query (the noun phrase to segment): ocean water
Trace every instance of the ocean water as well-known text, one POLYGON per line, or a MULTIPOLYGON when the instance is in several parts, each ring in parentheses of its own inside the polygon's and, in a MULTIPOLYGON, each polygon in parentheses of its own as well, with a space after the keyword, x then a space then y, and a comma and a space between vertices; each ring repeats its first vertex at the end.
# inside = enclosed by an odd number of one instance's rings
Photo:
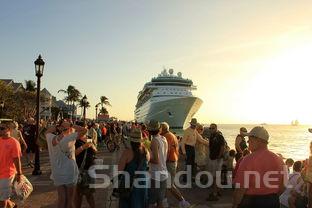
MULTIPOLYGON (((308 132, 308 128, 311 128, 311 126, 307 126, 301 125, 297 126, 285 125, 266 125, 264 126, 270 134, 269 143, 269 149, 274 152, 281 154, 285 158, 292 158, 295 160, 301 160, 305 159, 309 157, 309 145, 312 140, 312 134, 308 132)), ((239 131, 240 127, 246 127, 249 132, 255 125, 226 124, 221 124, 217 127, 222 133, 231 149, 235 149, 235 139, 239 131)), ((174 130, 178 135, 183 136, 183 130, 174 130)), ((245 139, 248 140, 248 138, 245 139)))

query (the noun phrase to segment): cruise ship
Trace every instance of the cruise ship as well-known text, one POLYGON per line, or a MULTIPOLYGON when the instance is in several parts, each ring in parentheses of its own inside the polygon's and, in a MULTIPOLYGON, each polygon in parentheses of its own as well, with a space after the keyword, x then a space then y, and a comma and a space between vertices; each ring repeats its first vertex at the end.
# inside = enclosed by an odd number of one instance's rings
POLYGON ((201 106, 203 102, 200 98, 193 96, 192 91, 197 89, 193 84, 192 80, 186 79, 182 77, 182 73, 178 71, 177 75, 174 75, 174 69, 169 69, 168 73, 165 68, 158 76, 154 78, 149 82, 145 83, 143 90, 139 91, 138 100, 136 105, 135 116, 136 121, 142 123, 146 123, 152 119, 157 120, 161 122, 165 121, 169 124, 170 128, 187 128, 188 123, 201 106))

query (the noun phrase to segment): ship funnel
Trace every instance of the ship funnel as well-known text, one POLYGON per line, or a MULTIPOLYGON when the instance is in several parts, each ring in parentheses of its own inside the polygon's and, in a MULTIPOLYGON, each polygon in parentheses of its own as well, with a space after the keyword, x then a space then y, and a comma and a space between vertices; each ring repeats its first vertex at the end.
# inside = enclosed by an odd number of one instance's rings
POLYGON ((169 70, 169 74, 172 75, 174 71, 172 68, 170 69, 169 70))

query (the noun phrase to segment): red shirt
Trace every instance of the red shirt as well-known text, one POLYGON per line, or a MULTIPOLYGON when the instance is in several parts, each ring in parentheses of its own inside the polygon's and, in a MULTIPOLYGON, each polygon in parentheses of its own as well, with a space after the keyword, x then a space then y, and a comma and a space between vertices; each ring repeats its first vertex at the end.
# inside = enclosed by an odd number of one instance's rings
POLYGON ((102 135, 105 136, 106 136, 107 132, 107 131, 106 127, 103 127, 101 131, 102 131, 102 135))
POLYGON ((21 156, 21 150, 19 142, 15 139, 11 137, 6 139, 0 138, 0 179, 9 178, 13 177, 14 176, 16 172, 16 168, 14 164, 14 158, 22 157, 21 156))
POLYGON ((232 178, 235 179, 237 172, 238 169, 240 164, 243 159, 243 157, 241 158, 236 162, 236 166, 235 167, 232 174, 232 178))
POLYGON ((234 181, 240 188, 247 188, 246 195, 263 195, 279 193, 281 191, 279 188, 279 184, 283 182, 287 178, 288 174, 287 169, 282 159, 274 153, 266 149, 262 149, 256 151, 249 155, 243 158, 239 165, 234 181))

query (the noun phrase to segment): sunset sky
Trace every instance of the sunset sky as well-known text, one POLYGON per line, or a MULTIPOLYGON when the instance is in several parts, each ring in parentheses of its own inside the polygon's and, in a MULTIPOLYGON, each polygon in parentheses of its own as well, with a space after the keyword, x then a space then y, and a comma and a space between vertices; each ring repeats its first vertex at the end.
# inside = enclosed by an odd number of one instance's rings
POLYGON ((176 72, 182 72, 183 76, 192 80, 199 90, 193 92, 205 102, 196 116, 201 123, 288 123, 297 118, 300 123, 312 124, 312 97, 309 92, 312 88, 312 0, 261 0, 238 1, 206 0, 166 0, 145 1, 141 0, 107 1, 102 0, 84 1, 77 0, 61 1, 13 1, 5 0, 0 2, 0 78, 11 78, 18 82, 31 79, 35 80, 33 61, 41 54, 46 63, 43 79, 43 86, 59 99, 63 98, 64 94, 57 94, 58 89, 65 89, 70 84, 76 86, 82 94, 86 94, 92 106, 88 111, 88 116, 92 118, 95 114, 94 106, 102 95, 107 96, 113 106, 108 109, 112 116, 129 120, 134 118, 134 109, 138 93, 146 82, 159 73, 164 67, 173 68, 176 72))

